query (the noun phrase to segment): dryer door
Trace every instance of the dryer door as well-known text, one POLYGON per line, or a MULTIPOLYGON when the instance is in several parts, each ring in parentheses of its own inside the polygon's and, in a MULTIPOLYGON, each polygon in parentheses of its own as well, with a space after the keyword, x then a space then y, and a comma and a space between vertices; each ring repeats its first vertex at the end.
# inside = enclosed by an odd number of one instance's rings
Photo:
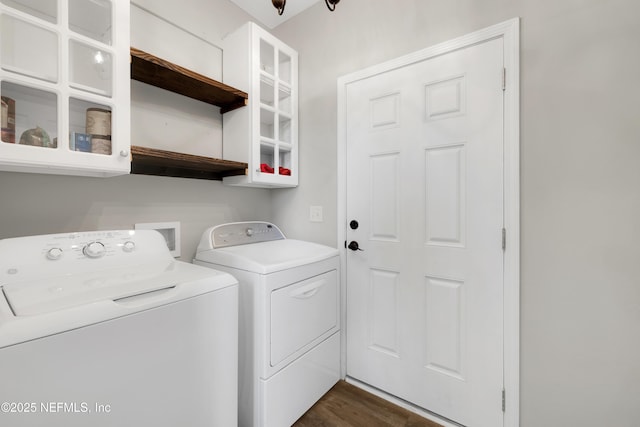
POLYGON ((333 270, 328 272, 288 286, 274 290, 271 294, 271 332, 270 365, 274 367, 298 351, 303 351, 315 344, 337 330, 339 325, 339 294, 337 276, 337 272, 333 270))

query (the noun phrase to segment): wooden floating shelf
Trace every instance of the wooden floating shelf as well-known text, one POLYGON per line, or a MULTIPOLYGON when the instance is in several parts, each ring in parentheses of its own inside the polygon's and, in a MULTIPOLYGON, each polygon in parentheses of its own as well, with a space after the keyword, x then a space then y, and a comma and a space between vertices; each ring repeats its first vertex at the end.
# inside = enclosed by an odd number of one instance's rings
POLYGON ((142 82, 220 107, 222 114, 247 105, 248 101, 248 94, 242 91, 167 61, 135 48, 131 47, 131 78, 142 82))
POLYGON ((214 180, 222 180, 223 177, 241 175, 245 175, 248 167, 247 163, 238 162, 180 153, 137 146, 131 146, 131 153, 132 157, 131 168, 131 174, 142 174, 201 179, 214 180))
MULTIPOLYGON (((219 107, 222 114, 247 105, 249 96, 244 92, 172 63, 135 48, 131 47, 131 78, 145 83, 219 107)), ((220 180, 228 176, 246 175, 248 164, 244 163, 187 154, 138 146, 131 146, 131 173, 212 180, 220 180)))

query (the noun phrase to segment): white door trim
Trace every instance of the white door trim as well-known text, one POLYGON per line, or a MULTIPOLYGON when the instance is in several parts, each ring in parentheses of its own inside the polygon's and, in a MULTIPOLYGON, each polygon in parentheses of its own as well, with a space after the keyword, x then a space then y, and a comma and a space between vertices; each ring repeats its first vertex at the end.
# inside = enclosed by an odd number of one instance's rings
MULTIPOLYGON (((434 46, 340 77, 337 83, 338 98, 337 137, 338 168, 337 233, 337 241, 340 246, 346 239, 347 210, 346 189, 347 166, 346 159, 346 89, 349 84, 372 76, 492 39, 502 38, 504 42, 505 83, 504 108, 504 219, 506 232, 506 243, 504 272, 504 385, 506 392, 506 407, 503 427, 519 427, 519 329, 520 307, 520 208, 519 117, 519 17, 504 22, 434 46)), ((342 325, 346 325, 346 268, 341 268, 342 296, 342 325)), ((346 375, 345 345, 346 341, 343 333, 342 377, 346 375)), ((341 264, 346 267, 346 250, 341 250, 341 264)))

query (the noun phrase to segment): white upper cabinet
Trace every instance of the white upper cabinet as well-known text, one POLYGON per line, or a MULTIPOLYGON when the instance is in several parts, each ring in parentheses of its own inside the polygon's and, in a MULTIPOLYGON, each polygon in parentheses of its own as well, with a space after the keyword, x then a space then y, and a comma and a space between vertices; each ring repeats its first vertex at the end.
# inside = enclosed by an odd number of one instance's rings
POLYGON ((2 99, 2 137, 0 143, 0 170, 57 174, 96 176, 108 176, 128 174, 130 170, 130 109, 129 0, 0 0, 0 92, 2 99))
POLYGON ((226 113, 223 117, 223 159, 248 163, 247 176, 225 177, 224 184, 271 188, 282 187, 294 187, 298 185, 298 56, 297 52, 254 23, 249 22, 225 38, 223 58, 223 83, 249 92, 249 106, 226 113))

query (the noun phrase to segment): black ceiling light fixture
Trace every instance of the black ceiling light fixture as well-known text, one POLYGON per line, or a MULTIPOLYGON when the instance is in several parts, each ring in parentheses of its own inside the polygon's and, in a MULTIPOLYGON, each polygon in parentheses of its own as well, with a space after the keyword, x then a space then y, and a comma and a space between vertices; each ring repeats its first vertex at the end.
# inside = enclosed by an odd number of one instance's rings
POLYGON ((337 4, 341 0, 325 0, 325 2, 327 6, 330 11, 334 11, 337 4))
POLYGON ((272 0, 272 3, 277 10, 279 15, 282 15, 284 11, 286 3, 286 0, 272 0))
MULTIPOLYGON (((277 10, 279 15, 282 15, 284 11, 286 4, 286 0, 272 0, 272 3, 277 10)), ((330 11, 334 11, 337 4, 341 0, 325 0, 325 2, 327 6, 330 11)))

